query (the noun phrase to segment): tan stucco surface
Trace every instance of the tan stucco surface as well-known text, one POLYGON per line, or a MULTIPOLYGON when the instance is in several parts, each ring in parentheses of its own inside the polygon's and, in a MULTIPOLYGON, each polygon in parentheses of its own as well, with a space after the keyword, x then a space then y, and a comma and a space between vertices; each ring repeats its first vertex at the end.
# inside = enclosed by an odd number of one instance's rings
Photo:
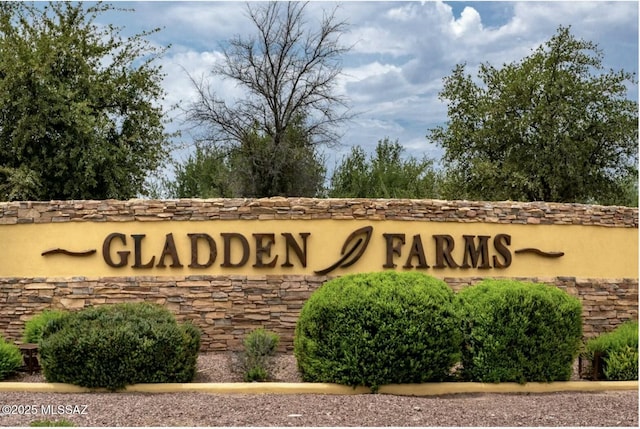
MULTIPOLYGON (((577 225, 546 225, 434 222, 390 220, 381 221, 361 220, 230 220, 151 222, 69 222, 59 223, 0 225, 0 275, 6 277, 134 276, 243 275, 273 275, 292 274, 309 275, 330 266, 340 259, 343 246, 351 233, 360 228, 373 227, 368 245, 360 258, 350 266, 336 268, 331 275, 384 270, 387 256, 386 241, 383 234, 404 234, 406 242, 401 248, 401 256, 393 256, 398 270, 419 270, 437 277, 503 276, 507 277, 564 276, 591 278, 638 278, 638 229, 577 225), (499 234, 507 234, 512 238, 508 247, 512 260, 508 268, 436 268, 436 242, 433 235, 450 235, 456 244, 450 255, 460 266, 464 258, 464 235, 488 236, 488 255, 493 265, 493 257, 503 260, 494 247, 493 240, 499 234), (191 244, 188 234, 207 234, 216 242, 217 254, 214 264, 206 268, 188 268, 191 258, 191 244), (223 233, 238 233, 245 237, 249 245, 249 260, 241 267, 223 267, 224 247, 223 233), (130 251, 128 265, 117 268, 111 267, 104 261, 103 242, 110 233, 120 233, 126 235, 126 245, 120 240, 113 240, 110 250, 112 259, 118 261, 118 251, 130 251), (303 247, 302 233, 307 233, 306 268, 290 248, 289 255, 290 268, 284 265, 287 249, 283 233, 288 233, 303 247), (412 259, 413 268, 402 268, 407 262, 414 236, 419 236, 429 268, 416 268, 417 258, 412 259), (253 234, 274 234, 270 249, 260 257, 263 265, 275 261, 273 267, 257 267, 256 240, 253 234), (167 234, 171 233, 182 268, 171 268, 172 256, 165 256, 165 267, 157 267, 165 246, 167 234), (145 264, 155 257, 152 268, 134 268, 134 241, 131 236, 136 234, 144 234, 140 247, 140 261, 145 264), (59 248, 74 251, 97 250, 93 255, 81 257, 74 257, 62 254, 42 255, 45 251, 59 248), (516 249, 535 248, 548 252, 564 252, 562 257, 546 258, 533 254, 515 254, 516 249)), ((238 240, 231 239, 231 263, 238 263, 243 255, 238 240)), ((200 239, 197 259, 201 264, 207 259, 209 250, 200 239)))

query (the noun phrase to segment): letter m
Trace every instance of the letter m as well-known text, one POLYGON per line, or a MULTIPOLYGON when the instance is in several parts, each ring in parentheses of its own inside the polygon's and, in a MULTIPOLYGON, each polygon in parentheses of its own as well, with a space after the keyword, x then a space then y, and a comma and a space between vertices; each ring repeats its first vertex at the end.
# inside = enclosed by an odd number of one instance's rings
POLYGON ((463 237, 465 242, 464 247, 464 259, 461 268, 475 268, 486 269, 491 268, 489 259, 488 242, 490 236, 478 236, 479 241, 477 247, 475 243, 475 236, 471 235, 464 235, 463 237), (478 266, 478 259, 481 259, 481 264, 478 266))

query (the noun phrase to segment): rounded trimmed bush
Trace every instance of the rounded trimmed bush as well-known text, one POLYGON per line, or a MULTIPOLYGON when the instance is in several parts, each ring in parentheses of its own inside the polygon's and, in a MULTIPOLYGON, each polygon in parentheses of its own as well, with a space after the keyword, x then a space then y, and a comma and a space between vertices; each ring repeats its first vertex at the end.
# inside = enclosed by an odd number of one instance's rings
POLYGON ((310 382, 330 382, 353 386, 364 385, 376 390, 380 385, 395 383, 416 383, 446 379, 459 357, 460 336, 457 316, 454 305, 455 295, 445 282, 420 273, 410 272, 382 272, 377 273, 348 275, 328 281, 312 294, 303 307, 295 329, 294 352, 303 380, 310 382))
POLYGON ((4 338, 0 335, 0 380, 2 380, 17 370, 22 364, 22 355, 18 347, 12 343, 6 342, 4 338))
POLYGON ((129 384, 146 383, 191 382, 195 374, 197 356, 200 345, 200 331, 190 323, 178 324, 171 312, 161 306, 147 303, 127 303, 88 308, 67 314, 48 323, 44 328, 40 348, 41 365, 47 382, 69 383, 92 388, 101 387, 113 390, 122 388, 129 384))
POLYGON ((554 286, 509 280, 485 280, 480 283, 462 290, 457 295, 460 305, 463 335, 462 355, 463 377, 468 380, 482 382, 545 382, 569 380, 572 373, 573 363, 579 352, 582 333, 582 310, 580 301, 554 286))
POLYGON ((25 328, 23 334, 23 343, 38 343, 42 336, 42 331, 45 325, 51 320, 58 319, 62 317, 67 312, 60 310, 45 310, 33 317, 25 323, 25 328))

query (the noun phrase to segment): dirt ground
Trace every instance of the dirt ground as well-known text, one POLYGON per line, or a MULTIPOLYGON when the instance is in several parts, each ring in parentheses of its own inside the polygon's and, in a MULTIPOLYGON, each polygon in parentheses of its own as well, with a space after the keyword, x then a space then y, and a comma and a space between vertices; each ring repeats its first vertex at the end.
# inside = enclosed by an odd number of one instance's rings
MULTIPOLYGON (((78 426, 120 427, 125 426, 223 426, 227 427, 306 426, 525 426, 612 426, 638 427, 638 391, 610 391, 598 393, 508 394, 464 394, 424 397, 416 397, 374 394, 341 396, 335 395, 298 395, 264 394, 260 395, 188 393, 152 394, 136 393, 91 393, 77 394, 0 392, 0 426, 27 426, 35 420, 69 420, 78 426)), ((243 380, 232 354, 204 354, 199 357, 196 382, 234 382, 243 380)), ((275 359, 273 372, 275 381, 300 382, 293 356, 283 355, 275 359)), ((44 381, 41 375, 22 373, 10 380, 26 382, 44 381)))

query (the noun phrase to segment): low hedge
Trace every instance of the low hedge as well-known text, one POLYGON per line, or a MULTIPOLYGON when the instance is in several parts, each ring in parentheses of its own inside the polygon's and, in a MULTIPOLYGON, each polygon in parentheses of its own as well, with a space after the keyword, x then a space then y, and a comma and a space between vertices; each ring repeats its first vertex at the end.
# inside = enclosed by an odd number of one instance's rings
POLYGON ((458 361, 460 340, 459 324, 454 305, 454 293, 444 281, 419 273, 382 272, 378 273, 349 275, 328 281, 312 294, 303 307, 295 329, 294 352, 303 380, 309 382, 330 382, 353 386, 364 385, 376 390, 378 386, 393 383, 417 383, 447 379, 453 365, 458 361))
POLYGON ((588 357, 593 358, 595 352, 602 353, 604 362, 603 369, 604 375, 607 380, 623 381, 624 380, 638 380, 638 321, 629 321, 622 324, 609 333, 602 334, 595 338, 588 340, 585 346, 588 357))
POLYGON ((8 376, 16 371, 22 364, 22 355, 19 349, 15 344, 8 342, 0 335, 0 380, 4 379, 8 376))
POLYGON ((462 375, 465 380, 481 382, 545 382, 569 380, 573 369, 573 363, 578 354, 581 342, 582 330, 581 302, 555 286, 508 280, 485 280, 478 284, 464 289, 457 296, 461 313, 463 338, 462 351, 462 375))
POLYGON ((45 378, 49 382, 69 383, 85 387, 117 390, 129 384, 148 383, 191 382, 195 374, 197 356, 200 345, 200 331, 189 323, 179 324, 168 310, 158 305, 146 303, 126 303, 89 308, 66 314, 62 317, 51 321, 44 327, 40 347, 40 358, 45 378))

